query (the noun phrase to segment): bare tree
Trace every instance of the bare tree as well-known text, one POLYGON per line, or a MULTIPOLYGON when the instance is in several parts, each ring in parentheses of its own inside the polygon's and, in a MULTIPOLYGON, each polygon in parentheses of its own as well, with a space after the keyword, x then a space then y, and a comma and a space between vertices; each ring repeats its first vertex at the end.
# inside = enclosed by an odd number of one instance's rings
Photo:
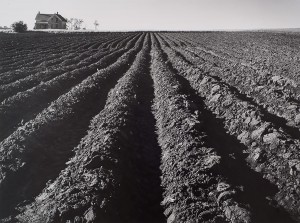
POLYGON ((73 26, 74 18, 70 18, 72 19, 67 19, 67 29, 72 30, 73 28, 73 26))
POLYGON ((68 19, 67 24, 68 29, 73 30, 77 30, 81 29, 82 23, 85 22, 81 19, 75 18, 70 18, 72 19, 68 19))
POLYGON ((94 23, 95 29, 96 31, 99 25, 98 21, 96 19, 94 23))
POLYGON ((83 21, 82 19, 75 19, 74 28, 76 30, 82 29, 81 28, 83 21))

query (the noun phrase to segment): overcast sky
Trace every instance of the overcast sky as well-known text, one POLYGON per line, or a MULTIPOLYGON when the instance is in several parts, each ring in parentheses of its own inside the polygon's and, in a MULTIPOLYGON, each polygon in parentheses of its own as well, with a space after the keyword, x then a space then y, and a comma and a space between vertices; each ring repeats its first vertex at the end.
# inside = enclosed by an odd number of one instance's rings
POLYGON ((67 18, 75 17, 83 19, 85 22, 84 26, 89 29, 93 29, 93 21, 98 20, 100 25, 98 29, 105 30, 197 30, 232 29, 283 28, 300 28, 300 0, 0 0, 0 26, 10 26, 14 21, 22 20, 28 24, 29 29, 33 29, 35 17, 39 10, 42 13, 53 13, 58 12, 63 16, 67 18))

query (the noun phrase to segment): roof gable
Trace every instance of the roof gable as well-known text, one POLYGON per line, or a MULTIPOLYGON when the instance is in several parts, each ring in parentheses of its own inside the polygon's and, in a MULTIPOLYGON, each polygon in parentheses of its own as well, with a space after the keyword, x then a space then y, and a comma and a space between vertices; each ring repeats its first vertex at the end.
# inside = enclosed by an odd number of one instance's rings
POLYGON ((62 20, 63 22, 67 22, 67 19, 66 19, 62 16, 60 14, 56 14, 56 16, 62 20))
POLYGON ((40 21, 48 21, 48 19, 54 14, 37 14, 36 18, 35 19, 35 20, 40 21))

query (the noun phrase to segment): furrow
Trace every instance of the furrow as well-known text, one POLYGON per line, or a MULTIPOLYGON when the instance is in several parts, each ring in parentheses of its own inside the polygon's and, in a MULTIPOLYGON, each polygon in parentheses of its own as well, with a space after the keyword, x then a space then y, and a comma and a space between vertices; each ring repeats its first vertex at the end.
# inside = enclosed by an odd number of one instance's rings
MULTIPOLYGON (((50 59, 47 57, 53 57, 53 54, 60 54, 64 52, 66 47, 69 47, 74 46, 74 43, 66 44, 66 45, 67 46, 62 49, 58 47, 54 46, 50 48, 49 47, 44 51, 39 52, 39 54, 35 55, 29 54, 25 54, 25 55, 20 57, 19 55, 15 57, 12 56, 14 55, 9 54, 11 59, 12 60, 8 60, 8 63, 2 65, 1 69, 1 73, 4 73, 5 71, 9 71, 13 69, 27 68, 28 67, 36 66, 45 60, 50 59), (43 57, 40 56, 43 55, 43 57)), ((81 43, 76 43, 77 47, 83 44, 81 43)))
POLYGON ((249 86, 259 84, 253 81, 260 78, 255 75, 250 76, 254 83, 243 80, 246 71, 241 71, 235 74, 229 71, 234 70, 229 67, 235 67, 235 65, 226 63, 226 65, 219 63, 216 64, 216 60, 211 59, 205 60, 203 56, 199 57, 195 56, 195 53, 177 48, 176 47, 175 54, 180 57, 187 63, 193 66, 200 67, 200 68, 206 66, 210 73, 210 76, 214 78, 224 85, 225 85, 241 99, 247 101, 254 106, 258 108, 263 115, 265 121, 272 122, 277 128, 281 128, 294 139, 300 139, 300 133, 299 127, 300 123, 300 116, 298 111, 300 108, 294 100, 289 100, 287 95, 289 91, 287 89, 278 91, 270 84, 268 88, 266 87, 258 86, 260 93, 254 92, 250 93, 244 88, 250 89, 249 86), (271 93, 272 92, 286 92, 280 96, 277 96, 271 93), (241 76, 243 78, 234 78, 237 76, 241 76), (220 65, 224 68, 219 69, 220 65))
MULTIPOLYGON (((18 89, 22 90, 22 84, 25 83, 27 87, 33 86, 41 81, 45 80, 51 76, 51 71, 62 70, 67 70, 70 65, 78 63, 86 58, 90 57, 90 53, 84 52, 69 53, 67 50, 64 54, 68 54, 61 61, 60 58, 58 64, 60 65, 56 64, 55 60, 50 61, 42 66, 35 66, 31 68, 24 69, 15 71, 10 71, 3 74, 0 78, 1 84, 0 88, 1 90, 1 94, 2 98, 6 98, 5 93, 9 90, 12 92, 17 91, 14 89, 18 89), (49 63, 53 63, 53 65, 49 65, 49 63)), ((57 57, 59 58, 59 54, 57 57)))
MULTIPOLYGON (((248 148, 243 152, 249 155, 245 158, 254 170, 262 175, 278 188, 269 196, 265 197, 274 203, 274 210, 279 204, 280 208, 272 221, 283 222, 291 222, 290 218, 285 211, 287 211, 294 219, 299 220, 299 209, 298 211, 300 193, 299 192, 299 178, 300 168, 298 171, 299 161, 299 154, 298 149, 300 145, 299 140, 293 139, 281 129, 272 123, 264 120, 264 116, 259 109, 247 101, 243 100, 227 86, 221 83, 216 79, 210 75, 210 71, 204 65, 202 69, 193 67, 175 54, 174 52, 166 47, 163 47, 166 51, 179 74, 187 79, 189 83, 205 100, 206 105, 213 111, 216 116, 224 120, 224 124, 227 131, 248 148)), ((270 215, 275 214, 272 211, 270 215)))
POLYGON ((240 199, 243 195, 243 191, 236 185, 229 181, 228 177, 224 175, 225 159, 220 156, 218 149, 213 143, 214 136, 208 134, 206 127, 207 123, 203 107, 184 86, 173 71, 168 65, 161 50, 159 45, 154 45, 154 49, 152 52, 152 61, 151 66, 155 90, 154 110, 157 121, 158 137, 159 143, 162 149, 162 184, 165 190, 163 204, 165 208, 165 214, 168 218, 168 222, 252 222, 251 212, 247 203, 240 199))
MULTIPOLYGON (((12 41, 14 47, 13 49, 14 52, 7 50, 4 51, 4 55, 14 55, 10 60, 6 57, 1 58, 1 63, 2 67, 9 66, 17 62, 21 63, 20 59, 24 58, 25 54, 27 56, 32 56, 40 54, 42 52, 46 52, 44 53, 55 51, 57 50, 57 48, 68 46, 73 44, 75 43, 70 42, 66 42, 65 46, 61 43, 57 42, 56 43, 52 40, 52 41, 48 42, 53 45, 54 48, 50 49, 46 47, 45 48, 45 43, 43 46, 36 43, 37 49, 40 49, 36 51, 32 51, 32 49, 26 49, 28 50, 23 49, 19 49, 18 46, 19 43, 12 41), (19 54, 17 54, 17 51, 19 51, 19 54), (18 60, 19 58, 19 62, 18 60)), ((25 41, 22 46, 27 45, 25 41)), ((32 46, 32 44, 28 44, 28 46, 32 46)))
MULTIPOLYGON (((24 212, 17 217, 22 222, 27 222, 30 218, 32 222, 50 221, 61 222, 71 221, 92 222, 162 222, 159 210, 153 210, 153 197, 157 197, 157 192, 153 188, 153 175, 159 179, 157 174, 152 166, 156 165, 152 157, 153 149, 157 149, 154 136, 149 136, 143 127, 149 128, 138 122, 143 121, 139 109, 146 103, 148 113, 151 117, 150 101, 145 102, 142 94, 149 84, 149 79, 145 78, 149 61, 149 43, 145 40, 143 49, 137 56, 131 67, 109 94, 105 107, 92 121, 88 133, 82 140, 80 144, 76 149, 76 154, 68 163, 68 165, 54 182, 47 186, 31 205, 27 206, 24 212), (73 184, 71 188, 65 183, 66 179, 73 184), (141 140, 146 140, 148 147, 143 145, 141 140), (62 196, 52 196, 59 192, 62 196), (142 139, 148 135, 149 139, 142 139)), ((155 201, 157 204, 159 208, 159 201, 155 201)))
MULTIPOLYGON (((20 79, 16 81, 6 85, 0 86, 0 102, 19 92, 21 92, 48 81, 67 72, 72 72, 78 69, 84 68, 91 65, 91 64, 95 63, 107 55, 111 54, 111 51, 105 51, 103 52, 99 52, 93 55, 88 55, 87 53, 87 58, 83 60, 77 59, 77 64, 75 60, 66 61, 59 65, 58 69, 47 67, 45 71, 41 72, 37 72, 26 77, 27 78, 20 79), (67 66, 68 63, 72 63, 71 65, 67 66)), ((118 50, 121 51, 123 50, 118 50)))
POLYGON ((257 32, 245 32, 231 33, 221 32, 216 35, 216 33, 211 33, 208 35, 201 35, 200 39, 198 35, 194 35, 191 40, 199 46, 211 48, 213 51, 217 51, 223 55, 239 60, 241 63, 249 65, 259 72, 270 72, 274 75, 277 75, 287 77, 299 83, 300 80, 298 76, 299 64, 299 59, 300 54, 298 49, 299 41, 298 35, 295 33, 279 33, 257 32))
POLYGON ((20 81, 20 79, 29 78, 28 76, 32 76, 35 74, 36 76, 39 72, 44 71, 44 72, 55 69, 61 69, 61 68, 71 64, 77 63, 85 58, 89 57, 90 54, 91 53, 84 49, 78 49, 71 51, 68 49, 64 49, 66 50, 62 50, 62 55, 66 55, 62 57, 60 55, 55 53, 52 57, 57 58, 57 59, 52 60, 52 61, 46 58, 42 57, 43 62, 38 65, 27 65, 25 69, 25 66, 18 70, 16 68, 12 69, 10 69, 7 73, 3 73, 0 77, 0 81, 4 88, 7 84, 13 84, 12 82, 16 81, 20 81), (10 70, 14 70, 13 72, 10 70))
POLYGON ((33 119, 20 127, 0 144, 0 201, 1 217, 5 217, 16 212, 14 208, 19 202, 24 202, 30 200, 39 193, 47 181, 56 177, 61 169, 63 169, 68 158, 73 154, 72 150, 86 133, 91 118, 95 115, 103 108, 108 91, 114 86, 116 82, 127 70, 134 59, 137 53, 142 47, 142 43, 144 38, 140 38, 132 50, 120 57, 118 61, 107 68, 99 71, 89 77, 65 94, 61 96, 33 119))
POLYGON ((113 52, 106 55, 102 55, 105 56, 97 62, 92 64, 83 63, 84 66, 79 66, 75 69, 69 72, 66 72, 59 76, 25 91, 17 93, 17 94, 4 100, 0 105, 0 125, 1 123, 0 141, 8 136, 19 126, 31 119, 39 112, 49 103, 54 100, 62 94, 66 92, 71 88, 99 70, 108 66, 119 58, 123 54, 127 51, 125 50, 118 50, 120 51, 113 52))
MULTIPOLYGON (((199 54, 203 57, 209 58, 213 65, 211 69, 215 71, 216 75, 227 83, 236 88, 242 93, 249 97, 253 98, 252 101, 263 109, 266 113, 270 113, 273 119, 277 119, 277 123, 288 130, 293 134, 293 132, 298 139, 300 135, 299 126, 300 128, 300 117, 299 113, 300 109, 300 93, 298 85, 296 82, 283 75, 273 74, 269 71, 261 71, 256 69, 241 62, 232 60, 218 55, 199 47, 187 48, 191 52, 199 54)), ((195 64, 199 63, 198 59, 191 55, 191 61, 195 64)))
MULTIPOLYGON (((93 44, 92 42, 98 42, 100 39, 96 37, 89 38, 90 42, 83 44, 83 38, 76 34, 72 39, 67 38, 63 38, 65 43, 61 45, 60 37, 53 36, 53 39, 48 40, 41 37, 40 39, 44 41, 42 47, 35 44, 34 47, 36 50, 32 51, 33 44, 28 44, 31 46, 31 50, 25 51, 20 49, 16 50, 15 54, 5 52, 6 55, 10 55, 10 59, 6 61, 10 64, 7 64, 6 66, 13 67, 15 69, 18 67, 27 67, 31 65, 35 66, 39 64, 39 63, 47 58, 47 55, 58 54, 64 52, 68 49, 72 51, 79 51, 77 50, 86 47, 84 46, 89 46, 93 44)), ((110 37, 107 33, 100 41, 105 41, 110 37)), ((5 66, 5 64, 2 63, 2 70, 5 66)), ((22 43, 23 46, 27 43, 22 43)), ((5 59, 7 56, 4 56, 5 59)))

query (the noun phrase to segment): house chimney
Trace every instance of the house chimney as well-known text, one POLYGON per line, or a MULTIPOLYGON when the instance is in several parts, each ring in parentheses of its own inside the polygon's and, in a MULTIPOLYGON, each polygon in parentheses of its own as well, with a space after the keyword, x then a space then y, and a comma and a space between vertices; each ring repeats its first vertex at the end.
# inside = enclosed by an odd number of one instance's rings
POLYGON ((58 16, 58 11, 57 14, 58 16))
POLYGON ((38 11, 38 14, 40 14, 40 11, 38 11))

